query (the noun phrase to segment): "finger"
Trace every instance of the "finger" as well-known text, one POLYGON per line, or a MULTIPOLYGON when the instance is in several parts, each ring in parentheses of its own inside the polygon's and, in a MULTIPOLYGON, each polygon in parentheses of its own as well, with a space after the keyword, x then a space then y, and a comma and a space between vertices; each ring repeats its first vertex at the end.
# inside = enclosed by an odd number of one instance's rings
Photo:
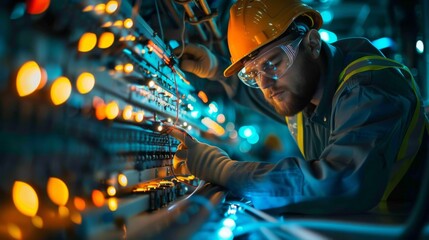
POLYGON ((184 140, 184 143, 187 148, 193 147, 197 142, 198 144, 198 141, 187 133, 186 132, 186 136, 184 140))
POLYGON ((191 136, 183 129, 176 126, 168 125, 164 125, 165 132, 164 130, 164 132, 174 137, 179 140, 183 145, 184 143, 184 147, 188 148, 194 145, 197 141, 191 136))
POLYGON ((159 132, 162 134, 170 134, 173 129, 176 128, 175 126, 167 122, 163 122, 162 126, 162 130, 159 132))
POLYGON ((198 69, 197 65, 200 64, 195 60, 193 60, 187 59, 186 58, 182 60, 180 64, 180 68, 185 71, 188 72, 194 73, 198 69))
POLYGON ((173 167, 175 168, 177 168, 181 165, 185 163, 183 162, 187 161, 176 156, 174 156, 173 159, 173 167))
POLYGON ((177 150, 186 150, 187 148, 184 144, 180 143, 177 147, 177 150))
POLYGON ((178 129, 174 127, 170 126, 171 127, 165 127, 164 133, 168 134, 173 137, 180 141, 182 143, 180 144, 185 144, 185 141, 183 132, 178 129))
POLYGON ((205 46, 198 44, 187 44, 185 47, 184 55, 185 54, 187 54, 191 56, 195 59, 199 59, 206 56, 208 54, 208 50, 205 46))

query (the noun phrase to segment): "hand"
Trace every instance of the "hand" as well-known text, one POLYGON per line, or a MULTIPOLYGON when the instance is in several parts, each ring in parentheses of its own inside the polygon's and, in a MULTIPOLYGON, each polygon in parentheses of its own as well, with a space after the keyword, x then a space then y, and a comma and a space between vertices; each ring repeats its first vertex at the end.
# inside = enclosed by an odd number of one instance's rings
POLYGON ((192 137, 184 130, 178 127, 169 125, 164 125, 164 129, 163 133, 167 133, 176 138, 181 142, 179 145, 175 155, 176 160, 185 163, 178 163, 178 165, 185 165, 191 174, 200 179, 224 186, 227 186, 232 174, 234 173, 236 168, 235 165, 236 161, 231 160, 226 152, 217 147, 200 142, 192 137))
POLYGON ((186 149, 184 149, 183 144, 179 144, 177 148, 176 154, 174 155, 173 160, 173 169, 175 174, 184 175, 192 175, 189 170, 186 163, 186 158, 184 158, 178 157, 177 153, 178 151, 180 156, 180 152, 186 151, 186 149))
POLYGON ((191 174, 188 168, 187 167, 186 163, 188 151, 188 146, 192 146, 191 147, 195 145, 197 141, 191 136, 183 129, 175 126, 169 125, 164 125, 164 129, 163 133, 169 134, 179 140, 181 143, 178 145, 176 153, 173 159, 173 168, 175 172, 183 175, 186 174, 191 174))
MULTIPOLYGON (((180 68, 185 71, 192 73, 201 78, 206 78, 212 80, 218 75, 219 62, 217 58, 209 49, 202 45, 196 44, 187 44, 184 48, 182 54, 180 58, 180 68)), ((174 54, 178 55, 181 54, 182 48, 183 47, 179 47, 173 50, 174 54)))

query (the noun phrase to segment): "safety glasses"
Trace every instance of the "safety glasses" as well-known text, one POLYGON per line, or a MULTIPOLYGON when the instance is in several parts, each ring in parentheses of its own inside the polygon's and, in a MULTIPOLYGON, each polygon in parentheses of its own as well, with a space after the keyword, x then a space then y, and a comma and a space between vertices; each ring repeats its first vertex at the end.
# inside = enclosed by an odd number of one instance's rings
POLYGON ((259 88, 258 84, 262 76, 273 80, 277 80, 285 75, 285 74, 292 65, 297 55, 298 49, 303 37, 302 35, 295 40, 286 44, 284 43, 278 45, 260 54, 253 59, 249 60, 244 63, 244 67, 238 72, 238 76, 241 81, 248 86, 254 88, 259 88))

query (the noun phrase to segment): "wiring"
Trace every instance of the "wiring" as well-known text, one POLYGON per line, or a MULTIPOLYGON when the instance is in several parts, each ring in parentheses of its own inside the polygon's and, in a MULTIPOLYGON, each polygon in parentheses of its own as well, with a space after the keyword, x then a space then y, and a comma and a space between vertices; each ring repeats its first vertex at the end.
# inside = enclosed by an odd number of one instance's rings
POLYGON ((334 233, 341 235, 345 234, 350 235, 358 235, 364 237, 397 239, 403 233, 406 228, 403 224, 390 225, 382 224, 375 225, 375 224, 356 223, 331 220, 323 220, 289 219, 285 222, 283 221, 279 221, 273 217, 263 212, 241 202, 231 201, 226 203, 237 205, 263 219, 267 221, 264 222, 252 223, 242 226, 234 232, 234 236, 236 237, 256 231, 260 230, 262 228, 278 228, 289 234, 284 238, 301 239, 326 239, 326 238, 309 230, 309 229, 316 230, 320 230, 325 232, 334 233))
MULTIPOLYGON (((321 230, 326 231, 333 233, 337 232, 339 234, 359 234, 360 236, 364 236, 380 238, 389 238, 391 239, 397 237, 403 230, 403 226, 393 225, 382 225, 366 224, 348 223, 341 221, 315 220, 290 219, 286 222, 261 222, 244 225, 234 233, 235 237, 242 235, 258 230, 263 227, 268 228, 286 228, 291 229, 299 227, 301 229, 308 228, 321 230)), ((296 237, 294 238, 316 239, 312 237, 308 236, 306 237, 296 237)), ((321 239, 322 235, 317 239, 321 239)))
POLYGON ((273 222, 277 222, 278 220, 264 212, 252 207, 248 205, 243 203, 244 202, 234 201, 230 201, 227 203, 237 205, 241 207, 250 212, 251 212, 261 218, 266 220, 267 221, 273 222))
POLYGON ((186 14, 184 11, 182 21, 181 42, 181 51, 179 55, 175 57, 177 58, 181 58, 184 52, 185 46, 185 37, 186 21, 186 14))
MULTIPOLYGON (((271 223, 275 226, 278 226, 275 228, 279 228, 287 235, 283 238, 288 238, 309 239, 320 240, 324 240, 327 239, 323 237, 306 229, 296 226, 293 227, 295 228, 287 228, 281 224, 284 223, 277 220, 277 219, 266 213, 241 202, 237 201, 230 201, 229 204, 232 204, 237 205, 270 223, 271 223)), ((272 227, 273 226, 269 225, 268 228, 272 227)), ((281 235, 286 235, 284 234, 278 234, 281 235)))
POLYGON ((164 33, 161 19, 160 14, 160 13, 158 5, 158 0, 154 0, 155 2, 155 7, 156 9, 158 22, 160 30, 161 36, 162 41, 164 41, 164 33))
MULTIPOLYGON (((287 239, 280 234, 278 234, 274 233, 273 229, 262 227, 259 229, 261 234, 266 238, 264 239, 274 240, 287 239)), ((253 215, 249 216, 253 221, 252 223, 258 223, 260 222, 258 218, 255 218, 258 216, 251 216, 253 215)))
POLYGON ((176 100, 176 118, 174 122, 174 125, 178 125, 177 124, 179 117, 179 104, 180 98, 179 94, 177 81, 176 78, 176 74, 173 74, 173 78, 175 86, 176 100))
MULTIPOLYGON (((170 211, 183 204, 184 204, 191 199, 199 202, 203 204, 201 205, 205 205, 208 210, 213 210, 213 206, 210 204, 206 203, 206 201, 200 201, 202 200, 197 198, 204 198, 196 195, 194 197, 194 194, 198 191, 205 185, 205 181, 200 181, 200 182, 196 188, 188 195, 184 198, 176 202, 174 202, 176 203, 167 209, 169 211, 170 211), (208 205, 210 206, 207 206, 208 205)), ((207 200, 206 198, 205 200, 207 200)))
POLYGON ((134 5, 132 10, 132 14, 131 19, 133 19, 134 22, 135 19, 137 15, 138 17, 140 7, 141 5, 141 0, 137 0, 134 5))

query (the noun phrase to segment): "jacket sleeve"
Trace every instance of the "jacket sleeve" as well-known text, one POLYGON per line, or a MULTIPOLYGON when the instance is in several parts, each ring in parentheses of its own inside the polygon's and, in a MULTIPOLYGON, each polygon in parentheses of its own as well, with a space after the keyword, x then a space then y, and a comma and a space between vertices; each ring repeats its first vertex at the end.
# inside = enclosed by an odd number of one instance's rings
POLYGON ((409 116, 409 112, 413 107, 410 99, 402 97, 371 85, 365 86, 353 85, 352 81, 341 95, 333 110, 332 129, 328 144, 318 159, 306 161, 302 158, 296 157, 284 159, 275 164, 259 162, 244 162, 231 160, 226 154, 213 146, 202 148, 188 162, 189 170, 198 177, 222 185, 233 191, 248 196, 258 208, 284 212, 317 213, 333 213, 356 212, 367 210, 375 206, 381 198, 387 183, 390 171, 400 146, 409 116))
POLYGON ((410 111, 414 109, 413 96, 401 96, 372 85, 356 85, 351 79, 345 90, 341 94, 333 110, 332 124, 332 131, 330 135, 328 144, 318 159, 306 162, 299 160, 300 167, 304 176, 305 182, 303 186, 303 197, 301 201, 286 206, 283 210, 288 211, 310 213, 334 213, 357 212, 371 209, 379 202, 385 190, 394 163, 411 116, 410 111))

